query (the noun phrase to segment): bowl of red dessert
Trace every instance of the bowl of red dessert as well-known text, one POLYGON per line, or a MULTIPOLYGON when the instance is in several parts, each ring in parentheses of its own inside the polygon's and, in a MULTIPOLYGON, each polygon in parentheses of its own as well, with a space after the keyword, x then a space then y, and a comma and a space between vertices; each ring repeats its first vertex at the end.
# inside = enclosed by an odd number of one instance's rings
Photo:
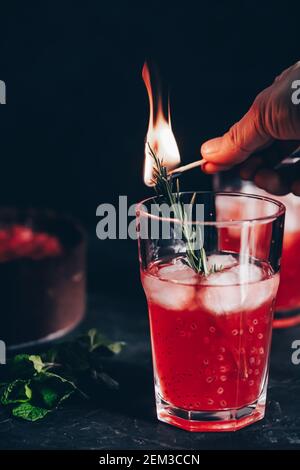
POLYGON ((74 328, 83 319, 85 308, 85 237, 81 226, 72 218, 49 211, 41 210, 19 210, 10 208, 0 209, 0 339, 4 341, 9 348, 33 345, 39 342, 45 342, 62 336, 74 328))

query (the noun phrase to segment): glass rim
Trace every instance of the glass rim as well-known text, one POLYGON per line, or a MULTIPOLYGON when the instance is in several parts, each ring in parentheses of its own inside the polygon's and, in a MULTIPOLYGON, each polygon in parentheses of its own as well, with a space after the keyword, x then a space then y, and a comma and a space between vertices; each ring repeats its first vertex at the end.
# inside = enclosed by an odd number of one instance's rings
MULTIPOLYGON (((255 194, 231 191, 184 191, 179 194, 188 194, 193 195, 194 193, 202 195, 218 195, 228 197, 242 197, 248 199, 254 199, 269 202, 278 209, 270 215, 259 217, 243 218, 235 220, 202 221, 186 221, 185 223, 193 225, 210 226, 224 227, 242 225, 248 224, 265 223, 273 221, 285 214, 286 208, 284 204, 279 201, 269 197, 255 194)), ((151 214, 141 209, 145 204, 161 196, 153 196, 140 201, 136 206, 136 212, 138 217, 143 216, 151 219, 182 224, 182 221, 176 218, 170 218, 151 214)))

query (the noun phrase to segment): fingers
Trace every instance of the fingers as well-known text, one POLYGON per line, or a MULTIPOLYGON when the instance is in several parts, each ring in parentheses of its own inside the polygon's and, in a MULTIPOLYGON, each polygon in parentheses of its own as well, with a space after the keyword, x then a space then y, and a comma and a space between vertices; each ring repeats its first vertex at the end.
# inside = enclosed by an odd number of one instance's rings
MULTIPOLYGON (((262 124, 263 104, 263 98, 261 94, 255 101, 246 115, 227 132, 222 136, 208 141, 203 144, 201 148, 202 157, 209 162, 218 165, 228 167, 240 163, 248 158, 250 154, 272 143, 273 138, 266 133, 262 124)), ((204 165, 204 171, 214 167, 204 165)))
POLYGON ((266 191, 271 194, 278 195, 284 195, 290 193, 290 187, 286 180, 283 179, 280 174, 276 171, 271 169, 264 168, 259 170, 256 174, 254 178, 254 183, 260 188, 266 191))
POLYGON ((296 195, 300 195, 300 161, 295 163, 287 164, 283 164, 275 168, 268 168, 265 166, 259 167, 254 173, 251 178, 258 187, 272 194, 279 195, 284 195, 292 192, 296 195))
MULTIPOLYGON (((217 166, 208 165, 204 165, 204 171, 211 173, 218 169, 226 168, 243 162, 252 154, 271 144, 275 140, 300 140, 300 107, 295 105, 291 98, 291 85, 293 81, 299 79, 300 67, 300 63, 297 63, 285 71, 267 88, 258 95, 249 110, 240 121, 233 125, 228 132, 222 136, 208 141, 203 144, 201 148, 202 155, 205 160, 217 166)), ((254 163, 251 163, 249 171, 251 172, 254 163)))
POLYGON ((260 156, 254 156, 252 157, 251 157, 241 165, 239 171, 241 179, 246 180, 252 180, 254 177, 257 171, 262 167, 263 167, 263 158, 260 156))
POLYGON ((239 166, 240 177, 245 180, 252 180, 257 172, 260 168, 273 168, 279 164, 282 160, 291 155, 294 150, 297 149, 300 143, 299 141, 279 141, 274 143, 267 148, 262 150, 248 158, 248 159, 239 166))
MULTIPOLYGON (((291 155, 293 151, 299 147, 299 141, 291 141, 289 142, 277 142, 268 148, 251 157, 240 165, 239 170, 240 177, 245 180, 253 180, 257 186, 272 194, 281 195, 286 194, 292 190, 292 186, 297 178, 300 177, 299 166, 291 165, 283 165, 279 168, 278 165, 283 159, 291 155)), ((295 185, 295 191, 297 191, 297 185, 295 185)))
POLYGON ((254 183, 259 187, 274 195, 283 195, 287 194, 291 192, 300 197, 300 166, 299 162, 293 164, 285 165, 281 168, 277 170, 267 169, 260 169, 256 174, 254 178, 254 183))
POLYGON ((209 162, 208 162, 204 164, 201 169, 207 174, 212 174, 216 173, 220 171, 225 171, 230 169, 232 167, 229 165, 219 165, 209 162))

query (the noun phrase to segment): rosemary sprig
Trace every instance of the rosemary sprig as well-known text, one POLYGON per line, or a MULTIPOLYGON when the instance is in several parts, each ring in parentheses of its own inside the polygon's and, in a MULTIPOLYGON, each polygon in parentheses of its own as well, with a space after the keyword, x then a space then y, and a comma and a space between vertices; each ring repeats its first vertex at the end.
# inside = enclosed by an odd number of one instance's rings
MULTIPOLYGON (((201 228, 197 224, 194 228, 191 222, 191 213, 188 214, 181 199, 181 195, 179 187, 179 181, 177 177, 176 182, 176 192, 173 192, 173 179, 168 176, 167 169, 159 158, 148 143, 149 152, 154 160, 155 164, 153 171, 153 182, 155 190, 158 196, 162 197, 163 199, 174 211, 175 218, 181 222, 182 237, 186 245, 187 264, 197 273, 207 276, 212 272, 218 271, 216 266, 209 268, 204 247, 201 244, 201 228), (194 243, 196 239, 200 240, 199 244, 201 247, 195 249, 194 247, 194 243)), ((192 211, 196 196, 195 192, 192 196, 190 203, 190 211, 192 211)))

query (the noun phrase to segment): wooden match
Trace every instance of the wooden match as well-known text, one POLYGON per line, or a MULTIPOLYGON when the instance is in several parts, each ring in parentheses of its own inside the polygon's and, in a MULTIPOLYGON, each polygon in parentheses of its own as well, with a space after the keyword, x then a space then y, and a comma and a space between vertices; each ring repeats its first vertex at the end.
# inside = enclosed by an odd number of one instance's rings
POLYGON ((186 165, 176 168, 172 170, 168 173, 170 176, 176 174, 176 175, 189 170, 197 167, 201 167, 205 162, 206 164, 206 160, 202 159, 197 161, 196 161, 186 165))

